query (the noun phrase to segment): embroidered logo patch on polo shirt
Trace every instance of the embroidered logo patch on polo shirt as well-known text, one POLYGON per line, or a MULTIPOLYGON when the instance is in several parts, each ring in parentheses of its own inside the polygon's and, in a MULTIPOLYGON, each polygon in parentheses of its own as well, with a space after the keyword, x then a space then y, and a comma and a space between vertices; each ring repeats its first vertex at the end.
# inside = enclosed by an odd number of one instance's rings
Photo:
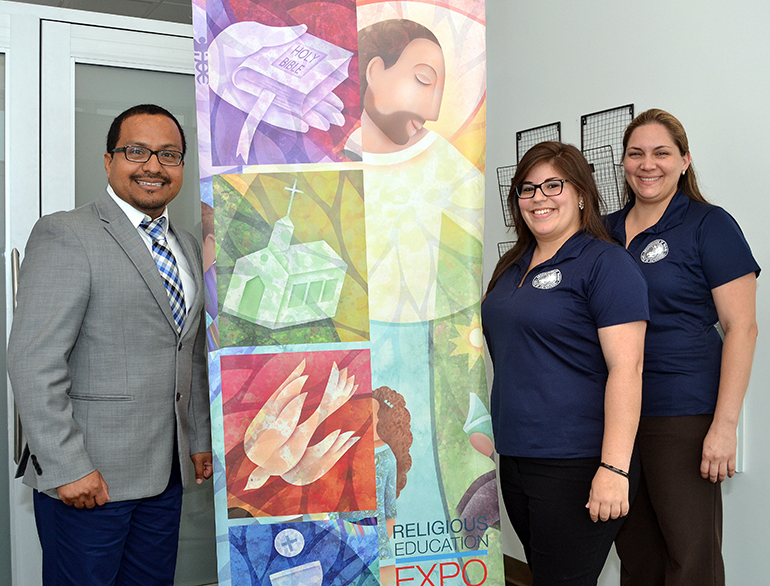
POLYGON ((532 287, 539 289, 551 289, 559 285, 562 279, 562 275, 559 269, 555 269, 538 274, 534 277, 532 283, 532 287))
POLYGON ((656 239, 647 245, 642 252, 640 256, 641 261, 648 264, 657 262, 668 256, 669 248, 665 240, 661 239, 656 239))

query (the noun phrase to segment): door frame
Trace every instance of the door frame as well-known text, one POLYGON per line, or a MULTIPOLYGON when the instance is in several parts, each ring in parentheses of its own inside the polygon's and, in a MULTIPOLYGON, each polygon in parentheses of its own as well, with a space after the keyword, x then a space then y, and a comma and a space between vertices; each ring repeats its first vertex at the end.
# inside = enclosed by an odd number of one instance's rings
MULTIPOLYGON (((22 253, 32 228, 41 215, 75 206, 75 147, 75 63, 84 63, 190 74, 194 74, 192 26, 175 23, 0 1, 0 51, 6 54, 5 165, 5 241, 6 343, 13 315, 10 251, 16 248, 22 253), (41 120, 57 122, 41 125, 41 120), (71 145, 71 149, 62 149, 60 145, 71 145)), ((39 586, 41 582, 41 554, 34 523, 31 490, 14 477, 16 467, 13 458, 13 398, 7 378, 7 459, 10 518, 9 527, 0 526, 0 532, 8 532, 11 542, 12 586, 39 586)))

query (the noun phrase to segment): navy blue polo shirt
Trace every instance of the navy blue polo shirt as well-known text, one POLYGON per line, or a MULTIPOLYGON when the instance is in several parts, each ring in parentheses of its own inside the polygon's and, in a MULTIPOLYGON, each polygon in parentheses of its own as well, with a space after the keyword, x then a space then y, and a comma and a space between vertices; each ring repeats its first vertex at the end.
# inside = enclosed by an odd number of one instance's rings
MULTIPOLYGON (((738 225, 732 217, 720 207, 692 200, 680 191, 675 194, 658 223, 636 236, 627 248, 640 267, 648 282, 651 319, 646 332, 642 416, 673 416, 714 414, 719 382, 722 346, 721 338, 715 327, 718 317, 711 290, 742 276, 760 270, 738 225)), ((629 203, 625 208, 607 217, 607 224, 613 238, 622 243, 626 242, 625 219, 633 204, 629 203)))
POLYGON ((504 273, 482 303, 483 330, 494 366, 491 407, 496 449, 502 455, 544 458, 576 458, 600 456, 604 427, 604 397, 608 373, 598 336, 597 328, 648 319, 646 284, 640 270, 622 247, 596 239, 580 231, 571 237, 552 258, 535 267, 518 287, 531 261, 534 247, 504 273))

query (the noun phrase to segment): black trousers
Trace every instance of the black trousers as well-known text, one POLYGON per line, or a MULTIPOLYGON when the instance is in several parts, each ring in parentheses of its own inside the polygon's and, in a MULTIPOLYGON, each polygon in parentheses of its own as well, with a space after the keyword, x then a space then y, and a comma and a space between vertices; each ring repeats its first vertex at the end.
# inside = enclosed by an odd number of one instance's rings
MULTIPOLYGON (((624 519, 593 522, 586 507, 593 478, 599 466, 600 458, 568 459, 544 459, 522 458, 501 455, 499 461, 501 490, 507 511, 513 527, 522 543, 533 578, 533 586, 595 586, 611 547, 624 519)), ((632 498, 638 485, 639 469, 638 461, 635 456, 632 463, 630 488, 632 498)))

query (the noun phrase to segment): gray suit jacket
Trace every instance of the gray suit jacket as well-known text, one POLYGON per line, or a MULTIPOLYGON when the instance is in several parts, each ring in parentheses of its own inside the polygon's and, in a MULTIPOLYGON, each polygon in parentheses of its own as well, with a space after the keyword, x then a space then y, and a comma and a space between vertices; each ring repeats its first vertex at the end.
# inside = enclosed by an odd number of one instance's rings
POLYGON ((106 191, 92 204, 40 218, 30 235, 19 277, 18 303, 10 336, 7 359, 9 375, 31 453, 31 465, 25 470, 24 483, 56 498, 56 487, 76 480, 98 469, 107 483, 112 502, 158 495, 167 485, 173 457, 180 459, 183 481, 187 481, 191 467, 190 454, 211 451, 211 442, 205 344, 204 295, 200 247, 190 233, 171 227, 199 284, 195 299, 186 299, 188 314, 181 336, 177 335, 165 288, 155 263, 139 233, 106 191), (178 453, 173 453, 176 429, 178 453))

